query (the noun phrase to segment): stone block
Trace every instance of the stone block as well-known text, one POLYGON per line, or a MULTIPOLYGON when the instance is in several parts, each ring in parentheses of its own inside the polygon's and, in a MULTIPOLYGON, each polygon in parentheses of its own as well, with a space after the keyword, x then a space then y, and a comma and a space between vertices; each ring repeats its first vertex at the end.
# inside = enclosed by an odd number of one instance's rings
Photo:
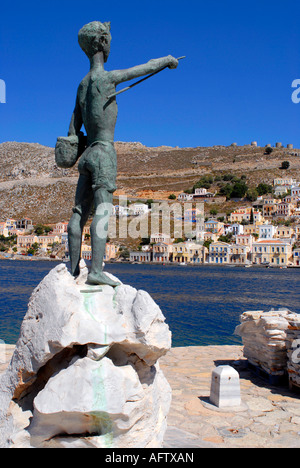
POLYGON ((212 373, 211 381, 210 398, 210 402, 220 408, 225 407, 236 407, 241 405, 240 387, 239 376, 238 372, 229 365, 222 366, 218 366, 212 373))

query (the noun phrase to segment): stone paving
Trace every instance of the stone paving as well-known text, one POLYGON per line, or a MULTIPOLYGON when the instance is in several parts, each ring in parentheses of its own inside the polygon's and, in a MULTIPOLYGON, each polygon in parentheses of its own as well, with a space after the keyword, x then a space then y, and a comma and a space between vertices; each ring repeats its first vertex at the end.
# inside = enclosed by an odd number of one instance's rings
MULTIPOLYGON (((205 347, 192 347, 172 348, 170 352, 160 360, 161 367, 172 388, 173 398, 168 420, 168 427, 165 438, 164 448, 300 448, 300 394, 295 391, 289 390, 288 386, 275 386, 257 375, 248 368, 241 346, 207 346, 205 347), (231 365, 239 372, 240 378, 242 405, 238 410, 220 410, 209 403, 211 373, 216 366, 225 364, 231 365)), ((4 371, 10 359, 14 349, 14 345, 6 345, 6 357, 3 348, 0 344, 0 373, 4 371)))
POLYGON ((172 388, 173 394, 173 400, 168 419, 168 428, 165 439, 165 447, 180 448, 203 447, 224 448, 300 448, 300 394, 289 390, 288 385, 279 387, 270 385, 268 381, 257 375, 247 365, 247 361, 243 356, 243 346, 209 346, 200 347, 172 348, 170 352, 160 360, 161 367, 172 388), (239 411, 222 411, 209 403, 211 374, 214 367, 225 364, 230 365, 239 372, 240 380, 242 404, 239 411))

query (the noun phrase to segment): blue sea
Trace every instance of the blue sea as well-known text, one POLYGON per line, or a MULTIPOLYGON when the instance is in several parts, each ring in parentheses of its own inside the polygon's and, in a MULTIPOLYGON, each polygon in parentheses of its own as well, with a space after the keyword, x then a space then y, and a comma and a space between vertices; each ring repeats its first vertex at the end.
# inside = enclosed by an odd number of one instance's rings
MULTIPOLYGON (((224 266, 216 266, 146 265, 119 263, 106 265, 105 270, 118 277, 121 281, 138 289, 146 290, 159 305, 172 332, 172 343, 174 347, 181 346, 229 345, 241 343, 240 338, 233 335, 234 329, 239 323, 239 317, 245 310, 268 310, 272 308, 287 307, 293 312, 300 313, 300 269, 285 269, 254 267, 249 268, 224 266)), ((27 305, 32 291, 51 269, 59 263, 47 261, 21 261, 0 260, 0 339, 12 344, 17 341, 21 324, 27 309, 27 305)))

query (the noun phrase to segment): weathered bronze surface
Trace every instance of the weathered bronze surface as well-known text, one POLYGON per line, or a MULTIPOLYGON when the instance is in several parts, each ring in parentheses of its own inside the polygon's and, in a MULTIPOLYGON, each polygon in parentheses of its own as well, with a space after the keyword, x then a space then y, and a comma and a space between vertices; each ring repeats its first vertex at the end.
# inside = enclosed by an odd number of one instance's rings
POLYGON ((153 59, 146 63, 128 69, 107 71, 103 67, 109 56, 111 39, 109 22, 103 23, 96 21, 85 25, 79 32, 78 37, 79 44, 90 60, 90 71, 83 79, 78 88, 75 107, 69 128, 68 137, 60 137, 57 142, 56 149, 56 162, 62 167, 71 167, 80 158, 78 166, 79 172, 79 177, 72 217, 68 227, 69 249, 72 275, 77 276, 79 272, 79 266, 83 228, 87 221, 93 204, 95 208, 95 213, 91 226, 92 265, 88 277, 88 284, 108 284, 112 286, 118 285, 103 273, 103 261, 107 239, 108 221, 111 213, 113 193, 116 189, 117 157, 114 145, 114 133, 117 116, 116 85, 146 75, 155 73, 167 67, 176 68, 178 64, 178 60, 171 56, 153 59), (82 145, 83 140, 81 130, 83 124, 87 134, 86 147, 82 145))

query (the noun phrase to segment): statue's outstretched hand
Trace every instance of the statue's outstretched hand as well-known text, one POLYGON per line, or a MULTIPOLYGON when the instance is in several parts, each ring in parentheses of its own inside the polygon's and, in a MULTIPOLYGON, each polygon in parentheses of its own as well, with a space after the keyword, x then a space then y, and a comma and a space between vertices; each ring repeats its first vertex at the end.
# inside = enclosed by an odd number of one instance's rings
POLYGON ((178 64, 178 60, 172 56, 170 54, 168 57, 169 61, 169 65, 167 66, 171 69, 173 69, 177 68, 178 64))

